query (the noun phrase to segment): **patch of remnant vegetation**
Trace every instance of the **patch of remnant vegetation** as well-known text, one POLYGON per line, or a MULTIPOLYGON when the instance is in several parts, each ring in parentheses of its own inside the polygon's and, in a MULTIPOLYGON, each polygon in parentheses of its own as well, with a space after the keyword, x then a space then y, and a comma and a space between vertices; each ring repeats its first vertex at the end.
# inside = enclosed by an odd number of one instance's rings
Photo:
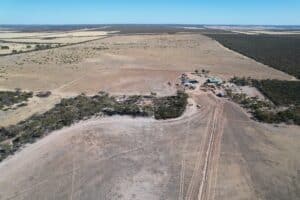
POLYGON ((187 94, 179 91, 176 96, 165 97, 145 96, 126 96, 116 97, 110 96, 106 93, 102 92, 97 95, 91 97, 83 94, 73 98, 66 99, 62 99, 60 103, 45 113, 39 115, 35 115, 26 120, 14 125, 4 128, 0 128, 0 161, 4 159, 15 152, 27 143, 31 143, 53 131, 58 130, 66 126, 69 126, 78 121, 87 119, 94 116, 109 115, 129 115, 134 117, 141 116, 154 117, 157 119, 165 119, 179 117, 184 111, 187 104, 187 94))
POLYGON ((254 115, 255 118, 260 121, 268 123, 280 123, 295 124, 300 125, 300 107, 290 107, 290 108, 280 111, 262 110, 255 110, 254 115))
POLYGON ((93 50, 98 50, 99 51, 104 50, 108 50, 109 48, 105 46, 100 46, 98 47, 94 47, 93 50))
POLYGON ((262 80, 260 81, 253 81, 254 86, 257 88, 274 103, 277 105, 282 106, 287 106, 292 105, 299 106, 300 104, 300 82, 298 81, 291 81, 271 80, 262 80))
POLYGON ((52 48, 52 45, 50 44, 38 44, 35 46, 35 50, 43 50, 52 48))
POLYGON ((155 100, 154 113, 156 119, 162 119, 175 118, 181 116, 184 111, 187 104, 187 100, 188 96, 186 93, 182 92, 178 91, 180 92, 177 92, 177 96, 175 96, 159 98, 155 100))
POLYGON ((234 77, 229 81, 232 83, 236 84, 238 86, 246 86, 253 85, 253 82, 251 77, 246 77, 248 78, 244 77, 241 77, 243 78, 237 77, 236 76, 234 77))
POLYGON ((0 49, 3 50, 8 50, 9 48, 9 46, 0 46, 0 49))
POLYGON ((30 98, 34 95, 33 94, 32 92, 27 92, 19 90, 21 89, 17 89, 14 91, 0 91, 0 110, 4 110, 8 109, 12 106, 18 104, 24 105, 24 101, 25 102, 30 98))
POLYGON ((234 101, 242 105, 249 110, 257 120, 268 123, 282 123, 295 124, 300 125, 300 81, 292 81, 270 80, 254 80, 250 78, 241 78, 235 77, 230 81, 240 86, 250 85, 255 87, 263 93, 272 103, 254 98, 250 98, 243 94, 235 94, 230 91, 227 91, 229 97, 234 101))

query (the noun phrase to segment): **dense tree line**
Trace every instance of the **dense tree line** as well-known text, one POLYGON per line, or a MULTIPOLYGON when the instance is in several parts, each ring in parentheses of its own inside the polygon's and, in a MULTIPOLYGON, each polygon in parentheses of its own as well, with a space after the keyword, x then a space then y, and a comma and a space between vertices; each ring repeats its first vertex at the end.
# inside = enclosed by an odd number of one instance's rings
POLYGON ((262 81, 255 80, 257 81, 253 81, 253 85, 257 88, 274 103, 277 105, 281 106, 285 106, 294 105, 299 106, 300 104, 300 82, 298 81, 293 81, 273 80, 260 80, 262 81))
POLYGON ((246 56, 254 59, 260 62, 287 73, 292 75, 300 79, 300 35, 278 35, 274 36, 261 34, 262 35, 255 35, 237 34, 231 33, 233 34, 205 34, 216 40, 226 47, 230 49, 240 53, 246 56))

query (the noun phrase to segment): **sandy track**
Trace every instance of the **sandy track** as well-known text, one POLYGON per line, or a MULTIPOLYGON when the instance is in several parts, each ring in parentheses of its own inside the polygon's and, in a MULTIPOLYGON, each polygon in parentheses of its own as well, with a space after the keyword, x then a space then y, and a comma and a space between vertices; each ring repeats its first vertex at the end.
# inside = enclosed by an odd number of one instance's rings
POLYGON ((216 104, 217 105, 213 106, 211 114, 208 116, 209 120, 206 127, 203 140, 199 142, 198 153, 193 171, 193 174, 189 183, 186 194, 184 199, 190 200, 193 199, 198 199, 200 200, 205 199, 209 199, 211 190, 213 191, 215 188, 212 184, 216 179, 217 173, 218 159, 220 155, 220 147, 223 129, 223 119, 224 121, 223 112, 223 102, 219 100, 216 100, 216 104))
POLYGON ((223 114, 224 104, 223 102, 219 102, 219 104, 215 110, 213 123, 207 150, 206 149, 205 160, 205 164, 202 173, 202 178, 199 191, 198 194, 198 200, 209 199, 214 199, 215 189, 217 178, 217 173, 219 161, 220 153, 220 148, 223 131, 224 122, 224 118, 223 114))

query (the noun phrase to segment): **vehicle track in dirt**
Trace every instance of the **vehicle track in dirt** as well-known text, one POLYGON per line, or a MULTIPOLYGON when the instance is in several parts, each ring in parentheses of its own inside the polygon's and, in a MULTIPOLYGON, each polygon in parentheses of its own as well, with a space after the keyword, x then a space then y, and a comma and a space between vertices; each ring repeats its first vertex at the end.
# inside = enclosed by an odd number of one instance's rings
POLYGON ((205 161, 204 167, 202 173, 202 178, 198 194, 198 200, 214 199, 216 183, 217 179, 217 173, 220 154, 220 150, 221 140, 223 132, 224 120, 225 120, 223 116, 224 103, 220 102, 217 106, 214 113, 214 117, 212 123, 211 131, 209 137, 210 137, 208 147, 206 152, 205 161))
MULTIPOLYGON (((223 114, 223 107, 224 101, 217 99, 214 106, 210 107, 210 111, 207 115, 209 118, 204 134, 204 140, 199 141, 197 157, 195 163, 192 176, 189 183, 187 189, 185 197, 182 184, 180 187, 179 199, 184 199, 189 200, 196 199, 200 200, 205 199, 213 199, 217 176, 218 164, 220 153, 220 147, 223 130, 224 119, 223 114)), ((181 171, 181 179, 185 179, 184 178, 184 172, 181 171)), ((182 170, 184 170, 184 159, 183 157, 182 166, 182 170)), ((180 181, 181 184, 183 180, 180 181)))

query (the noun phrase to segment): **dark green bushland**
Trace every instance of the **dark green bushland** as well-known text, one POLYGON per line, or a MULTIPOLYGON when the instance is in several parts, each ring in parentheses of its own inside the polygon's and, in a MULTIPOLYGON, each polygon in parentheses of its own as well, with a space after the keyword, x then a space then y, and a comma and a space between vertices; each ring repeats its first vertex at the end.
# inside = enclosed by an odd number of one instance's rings
POLYGON ((300 35, 278 35, 274 36, 270 35, 257 35, 235 34, 208 34, 207 35, 212 38, 216 40, 226 47, 232 50, 240 53, 246 56, 254 59, 260 62, 287 73, 292 75, 300 79, 300 35))

